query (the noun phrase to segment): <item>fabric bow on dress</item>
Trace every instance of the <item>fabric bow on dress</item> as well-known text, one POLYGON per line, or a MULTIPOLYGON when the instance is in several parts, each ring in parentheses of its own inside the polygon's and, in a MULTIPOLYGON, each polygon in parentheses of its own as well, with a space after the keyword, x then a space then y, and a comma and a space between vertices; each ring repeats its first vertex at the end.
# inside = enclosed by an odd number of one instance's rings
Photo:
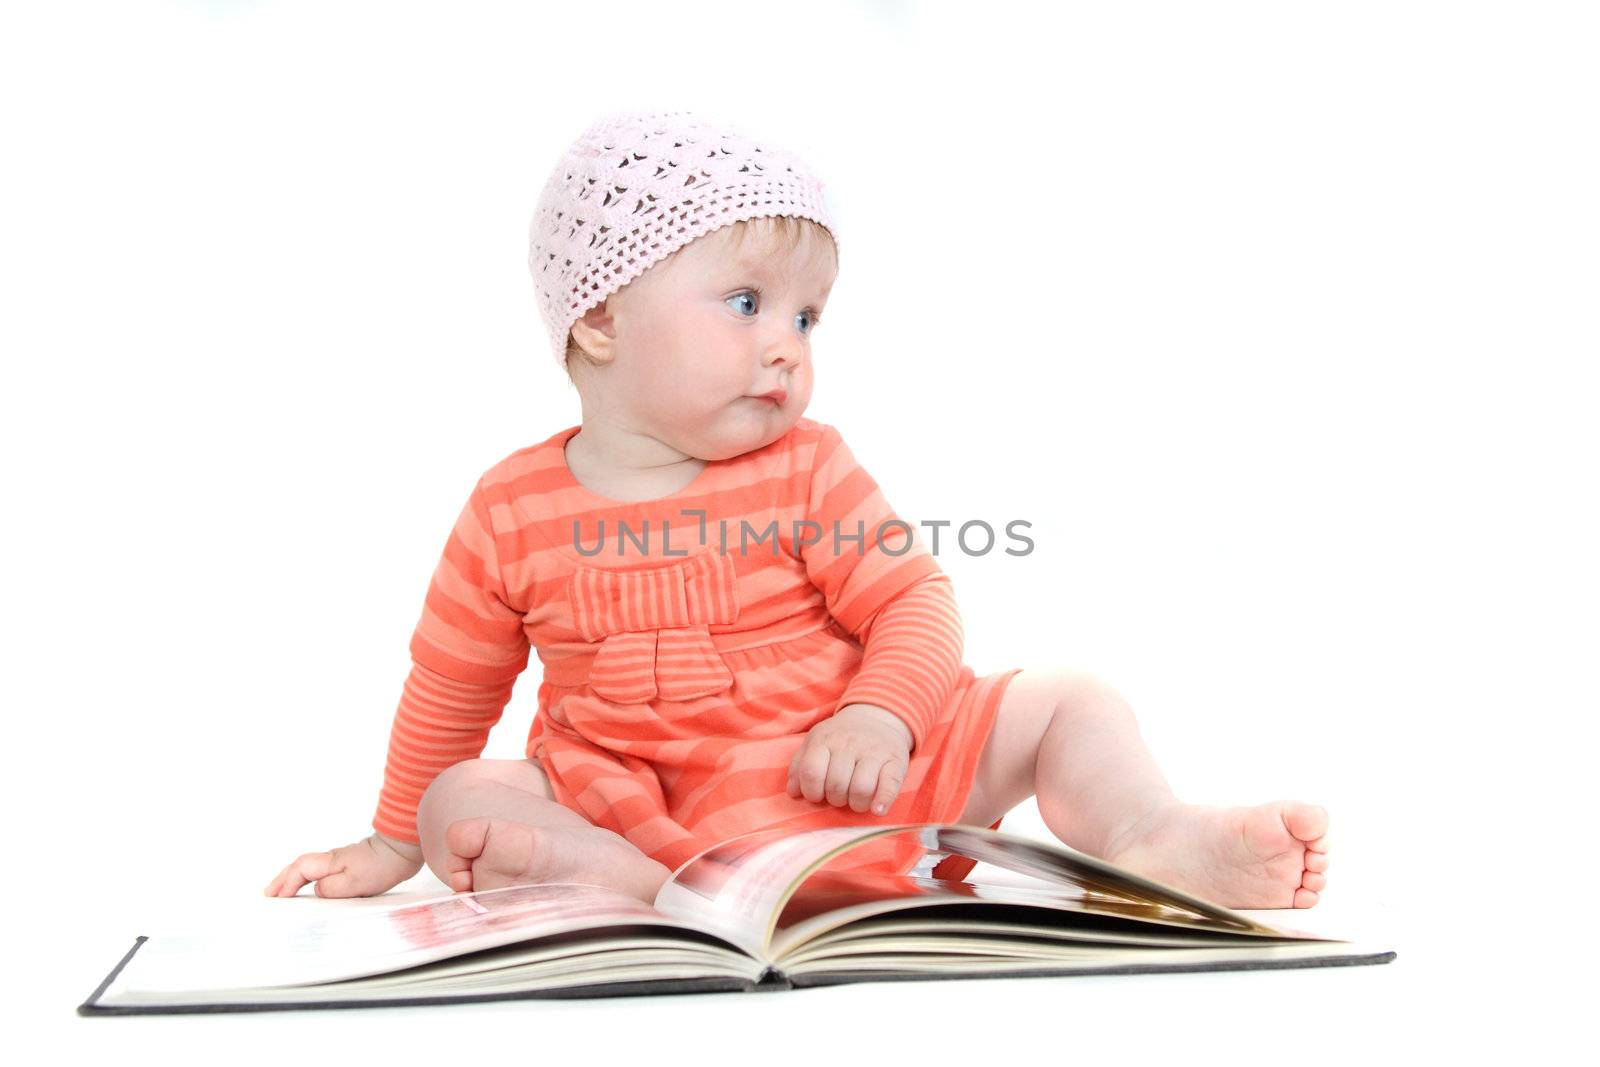
POLYGON ((586 641, 601 643, 591 667, 589 685, 596 696, 615 703, 634 704, 660 699, 680 702, 730 689, 734 677, 711 640, 709 626, 734 623, 739 611, 732 559, 719 552, 708 550, 664 568, 613 570, 579 564, 571 579, 571 597, 577 629, 586 641))

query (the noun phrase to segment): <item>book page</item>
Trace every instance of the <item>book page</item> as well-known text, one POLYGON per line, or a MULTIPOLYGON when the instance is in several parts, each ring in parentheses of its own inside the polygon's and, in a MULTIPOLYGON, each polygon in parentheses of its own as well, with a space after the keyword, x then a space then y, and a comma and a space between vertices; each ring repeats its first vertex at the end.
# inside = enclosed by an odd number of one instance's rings
MULTIPOLYGON (((657 910, 688 925, 721 936, 757 958, 771 962, 765 950, 778 914, 793 889, 810 873, 836 854, 871 840, 898 834, 918 834, 922 828, 902 825, 887 827, 846 826, 794 831, 783 828, 749 832, 712 847, 686 863, 660 890, 655 901, 657 910)), ((923 850, 911 849, 908 854, 918 858, 923 850)))
POLYGON ((1135 874, 1058 843, 1036 841, 986 828, 939 824, 902 825, 876 828, 832 827, 791 832, 781 828, 752 832, 712 847, 685 864, 656 896, 656 909, 692 927, 715 933, 771 965, 814 935, 862 917, 938 904, 986 901, 1001 905, 1022 905, 1175 929, 1229 933, 1257 939, 1310 939, 1308 935, 1267 925, 1240 913, 1135 874), (1035 878, 1036 886, 991 886, 908 874, 920 861, 955 854, 1035 878), (900 874, 874 868, 823 870, 835 856, 867 850, 869 843, 892 846, 876 852, 908 857, 900 874))
POLYGON ((268 933, 223 929, 207 933, 151 935, 118 977, 118 986, 143 991, 187 991, 311 984, 388 973, 481 950, 574 931, 595 931, 597 948, 603 943, 603 930, 630 931, 637 937, 640 928, 657 928, 664 939, 681 930, 678 924, 631 896, 596 886, 552 882, 453 895, 387 908, 362 908, 268 933))
POLYGON ((967 934, 993 924, 976 917, 983 912, 972 904, 994 909, 994 922, 1010 919, 1003 926, 1021 932, 1032 928, 1018 919, 1017 907, 1047 910, 1033 918, 1033 923, 1048 922, 1047 912, 1060 912, 1059 936, 1092 943, 1187 944, 1210 940, 1230 944, 1266 938, 1262 931, 1238 929, 1156 901, 1111 891, 1099 883, 1025 886, 934 879, 924 876, 818 870, 809 875, 784 902, 769 945, 770 955, 787 969, 792 956, 835 929, 892 913, 913 920, 926 913, 924 922, 950 934, 967 934), (964 905, 958 912, 947 905, 964 905))
POLYGON ((941 851, 961 855, 1062 886, 1095 891, 1109 896, 1161 905, 1181 913, 1205 918, 1225 928, 1268 934, 1280 933, 1242 914, 1122 869, 1059 842, 1039 842, 984 828, 953 825, 936 829, 933 846, 941 851))

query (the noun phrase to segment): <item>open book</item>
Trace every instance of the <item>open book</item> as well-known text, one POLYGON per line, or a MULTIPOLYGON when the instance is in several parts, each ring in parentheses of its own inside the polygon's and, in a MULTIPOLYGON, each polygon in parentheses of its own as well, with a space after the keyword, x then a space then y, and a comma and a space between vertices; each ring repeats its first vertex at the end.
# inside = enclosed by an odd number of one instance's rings
POLYGON ((349 912, 270 937, 251 933, 141 937, 78 1010, 83 1015, 398 1005, 537 997, 577 997, 782 989, 863 981, 1296 967, 1389 962, 1394 952, 1270 926, 1058 844, 968 826, 925 825, 756 831, 716 845, 687 862, 663 885, 652 906, 607 888, 571 883, 524 885, 349 912), (920 872, 951 856, 1023 876, 1017 883, 932 877, 920 872))

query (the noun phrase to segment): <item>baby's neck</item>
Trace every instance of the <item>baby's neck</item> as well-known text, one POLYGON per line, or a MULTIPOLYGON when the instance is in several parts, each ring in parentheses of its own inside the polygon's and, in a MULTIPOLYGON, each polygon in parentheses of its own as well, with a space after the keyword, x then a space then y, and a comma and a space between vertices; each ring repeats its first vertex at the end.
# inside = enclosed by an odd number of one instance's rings
POLYGON ((565 444, 565 459, 569 470, 578 482, 595 493, 612 498, 645 500, 670 495, 690 484, 706 466, 706 460, 684 456, 652 438, 632 433, 613 435, 599 428, 586 425, 565 444))

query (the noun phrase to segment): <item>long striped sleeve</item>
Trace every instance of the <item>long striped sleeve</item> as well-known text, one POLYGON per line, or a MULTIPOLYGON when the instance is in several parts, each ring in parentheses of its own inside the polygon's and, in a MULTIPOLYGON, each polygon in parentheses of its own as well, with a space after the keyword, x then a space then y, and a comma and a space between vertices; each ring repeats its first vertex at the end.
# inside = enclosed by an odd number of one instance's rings
POLYGON ((952 693, 962 665, 964 635, 951 583, 947 575, 936 573, 889 602, 870 623, 864 634, 863 664, 842 695, 835 710, 848 704, 863 703, 880 706, 897 714, 912 728, 914 753, 926 735, 926 731, 952 693))
POLYGON ((513 605, 500 573, 500 557, 484 482, 480 479, 455 523, 429 584, 421 617, 409 644, 413 662, 393 722, 380 797, 372 824, 377 831, 401 841, 417 842, 416 813, 423 792, 442 771, 458 762, 479 756, 510 697, 516 678, 527 665, 531 649, 522 625, 523 611, 513 605))
POLYGON ((450 765, 480 756, 510 697, 514 683, 462 683, 446 677, 415 661, 406 680, 392 727, 373 829, 397 840, 420 843, 416 821, 420 799, 432 781, 450 765))
POLYGON ((950 583, 911 526, 896 516, 874 479, 857 461, 835 428, 828 425, 816 444, 806 518, 822 529, 818 538, 801 549, 810 580, 823 592, 828 611, 865 646, 861 667, 835 705, 835 711, 849 703, 870 703, 886 708, 905 721, 913 734, 913 753, 923 745, 931 725, 952 693, 961 665, 963 634, 950 583))

